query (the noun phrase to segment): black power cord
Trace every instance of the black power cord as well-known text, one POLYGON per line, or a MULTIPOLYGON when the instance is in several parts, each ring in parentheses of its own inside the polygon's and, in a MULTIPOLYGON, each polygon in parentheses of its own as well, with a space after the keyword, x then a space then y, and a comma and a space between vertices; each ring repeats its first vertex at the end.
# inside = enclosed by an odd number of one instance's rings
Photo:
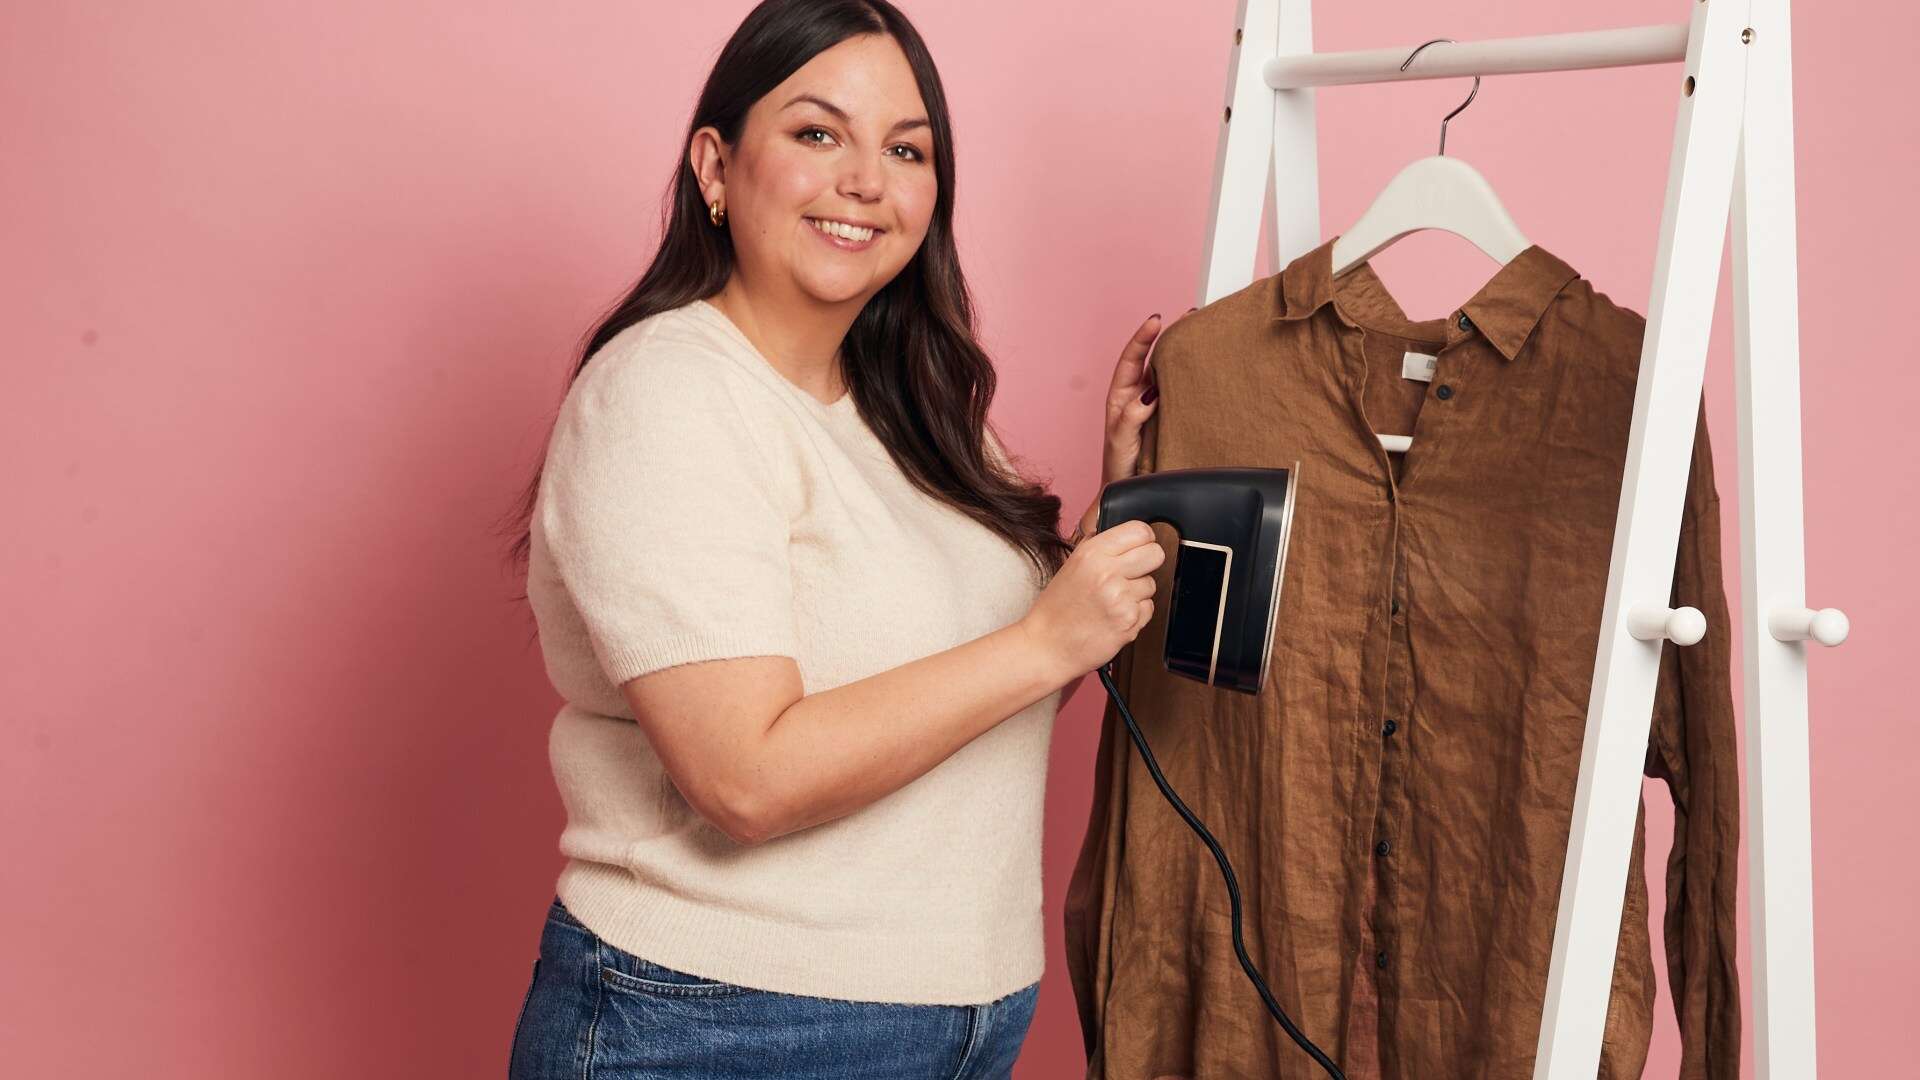
POLYGON ((1122 715, 1135 746, 1159 790, 1186 823, 1208 847, 1221 869, 1230 898, 1232 941, 1239 962, 1275 1021, 1333 1080, 1345 1080, 1344 1073, 1292 1023, 1282 1010, 1246 950, 1242 935, 1242 902, 1236 879, 1227 856, 1214 837, 1176 794, 1164 777, 1140 729, 1112 679, 1107 664, 1097 669, 1102 684, 1122 715))

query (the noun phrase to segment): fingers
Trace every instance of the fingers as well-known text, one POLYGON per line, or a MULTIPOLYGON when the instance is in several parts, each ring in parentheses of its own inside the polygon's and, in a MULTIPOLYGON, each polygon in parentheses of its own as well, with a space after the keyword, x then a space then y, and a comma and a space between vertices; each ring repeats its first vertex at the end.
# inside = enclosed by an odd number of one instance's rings
POLYGON ((1140 392, 1129 399, 1122 406, 1119 421, 1119 427, 1136 429, 1154 412, 1158 402, 1158 384, 1149 376, 1140 392))
POLYGON ((1124 400, 1137 397, 1150 350, 1163 325, 1162 317, 1156 312, 1144 321, 1123 347, 1110 384, 1109 400, 1124 400))
POLYGON ((1150 542, 1124 552, 1120 557, 1119 569, 1130 577, 1140 577, 1151 574, 1163 564, 1166 558, 1165 552, 1157 542, 1150 542))
POLYGON ((1094 547, 1096 551, 1108 554, 1119 554, 1146 544, 1155 544, 1151 526, 1137 518, 1115 524, 1082 542, 1082 547, 1094 547))
POLYGON ((1151 526, 1137 519, 1122 522, 1081 542, 1075 553, 1086 551, 1093 555, 1114 559, 1113 569, 1124 577, 1146 582, 1146 594, 1150 594, 1153 588, 1151 576, 1165 561, 1166 553, 1154 536, 1151 526))
POLYGON ((1107 403, 1109 447, 1117 443, 1133 443, 1137 438, 1139 429, 1152 414, 1157 403, 1158 388, 1152 372, 1147 369, 1149 353, 1163 326, 1162 318, 1156 314, 1147 319, 1124 347, 1110 386, 1107 403))

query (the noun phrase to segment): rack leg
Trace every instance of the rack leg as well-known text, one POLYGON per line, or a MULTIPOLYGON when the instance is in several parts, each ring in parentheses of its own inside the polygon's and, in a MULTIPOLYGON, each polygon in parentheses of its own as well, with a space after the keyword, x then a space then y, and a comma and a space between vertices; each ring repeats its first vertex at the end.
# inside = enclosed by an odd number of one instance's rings
POLYGON ((1805 609, 1794 179, 1792 137, 1789 3, 1785 0, 1754 0, 1748 66, 1747 103, 1733 204, 1735 366, 1739 416, 1747 812, 1756 1076, 1809 1080, 1816 1076, 1806 642, 1776 637, 1773 617, 1805 609))
POLYGON ((1746 59, 1741 38, 1748 6, 1736 0, 1693 3, 1686 62, 1667 191, 1597 655, 1534 1074, 1536 1080, 1592 1080, 1598 1070, 1662 642, 1637 640, 1629 630, 1628 612, 1637 605, 1665 606, 1668 601, 1731 196, 1744 93, 1746 59))
POLYGON ((1208 229, 1197 304, 1204 305, 1247 286, 1253 279, 1264 204, 1271 212, 1276 260, 1288 261, 1320 243, 1313 91, 1274 92, 1264 81, 1263 64, 1271 55, 1311 51, 1311 0, 1239 0, 1213 180, 1208 229))

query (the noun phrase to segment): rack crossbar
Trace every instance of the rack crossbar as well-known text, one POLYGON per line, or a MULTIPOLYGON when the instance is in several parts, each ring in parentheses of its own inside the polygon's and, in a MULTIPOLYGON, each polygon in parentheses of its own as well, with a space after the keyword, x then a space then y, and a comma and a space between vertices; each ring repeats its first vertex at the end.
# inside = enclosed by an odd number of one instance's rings
POLYGON ((1689 28, 1685 23, 1441 44, 1430 47, 1408 71, 1399 70, 1418 45, 1344 52, 1306 53, 1276 56, 1264 62, 1263 76, 1268 87, 1278 90, 1456 77, 1591 69, 1679 62, 1685 59, 1689 28))

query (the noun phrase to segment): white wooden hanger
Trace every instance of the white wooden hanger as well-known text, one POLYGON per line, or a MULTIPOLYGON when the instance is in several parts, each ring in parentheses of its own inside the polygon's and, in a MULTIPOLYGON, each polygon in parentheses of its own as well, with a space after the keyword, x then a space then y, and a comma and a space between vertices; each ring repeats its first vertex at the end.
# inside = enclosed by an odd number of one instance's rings
MULTIPOLYGON (((1463 237, 1503 266, 1531 245, 1488 182, 1475 168, 1459 159, 1446 157, 1444 149, 1447 122, 1466 108, 1477 95, 1480 79, 1476 76, 1470 97, 1442 120, 1438 155, 1417 159, 1392 178, 1353 226, 1335 239, 1331 252, 1332 272, 1337 277, 1405 236, 1416 231, 1438 229, 1463 237)), ((1375 434, 1388 452, 1404 452, 1411 447, 1411 436, 1375 434)), ((1401 66, 1403 72, 1426 47, 1452 39, 1436 39, 1417 47, 1401 66)))

